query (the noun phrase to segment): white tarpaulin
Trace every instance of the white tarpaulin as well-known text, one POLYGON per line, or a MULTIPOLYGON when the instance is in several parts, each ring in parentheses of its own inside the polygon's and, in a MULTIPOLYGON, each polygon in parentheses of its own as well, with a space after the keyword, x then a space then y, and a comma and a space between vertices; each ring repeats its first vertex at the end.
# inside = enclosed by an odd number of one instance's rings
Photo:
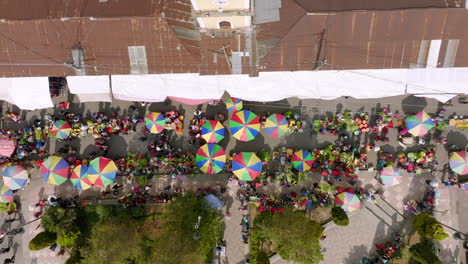
POLYGON ((70 92, 78 95, 80 102, 98 102, 102 101, 107 102, 111 102, 112 100, 110 89, 110 83, 109 76, 68 76, 67 81, 70 92))
POLYGON ((153 75, 116 75, 112 76, 112 91, 115 98, 122 100, 154 102, 159 102, 163 101, 168 97, 175 97, 181 99, 205 100, 220 99, 224 93, 224 89, 218 78, 212 78, 215 76, 201 76, 198 74, 155 74, 153 75))
POLYGON ((0 78, 0 99, 4 100, 16 105, 20 108, 26 110, 32 110, 53 107, 53 103, 50 96, 48 77, 27 77, 22 78, 0 78))

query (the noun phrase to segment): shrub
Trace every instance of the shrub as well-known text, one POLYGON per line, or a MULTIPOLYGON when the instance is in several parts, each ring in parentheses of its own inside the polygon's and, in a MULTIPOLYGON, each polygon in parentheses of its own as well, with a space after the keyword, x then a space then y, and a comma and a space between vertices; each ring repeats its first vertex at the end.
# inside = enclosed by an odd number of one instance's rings
POLYGON ((68 248, 74 245, 75 245, 81 234, 81 233, 77 227, 73 227, 75 228, 72 228, 68 231, 63 232, 57 235, 57 243, 62 246, 68 248))
POLYGON ((416 244, 411 247, 409 251, 412 259, 422 264, 442 264, 435 252, 436 250, 434 245, 431 241, 427 240, 423 242, 416 244))
POLYGON ((436 219, 432 217, 427 213, 423 213, 414 217, 413 222, 413 226, 418 233, 426 238, 431 239, 438 241, 440 241, 449 237, 449 235, 448 234, 444 232, 444 230, 442 226, 436 219))
POLYGON ((105 205, 97 205, 95 209, 95 211, 99 216, 100 220, 101 220, 113 214, 113 210, 114 208, 113 206, 105 205))
POLYGON ((345 226, 349 225, 349 219, 345 211, 340 207, 335 206, 335 207, 332 208, 331 213, 332 218, 335 224, 339 226, 345 226))
POLYGON ((77 215, 75 210, 71 209, 66 209, 59 207, 49 207, 46 211, 42 217, 41 221, 41 225, 43 226, 45 230, 50 232, 59 233, 67 231, 73 226, 77 215))
POLYGON ((264 162, 269 162, 271 160, 271 156, 270 152, 264 149, 262 149, 258 154, 259 159, 264 162))
POLYGON ((57 237, 55 233, 45 231, 38 234, 30 241, 29 246, 29 250, 34 251, 41 250, 50 246, 56 242, 57 237))

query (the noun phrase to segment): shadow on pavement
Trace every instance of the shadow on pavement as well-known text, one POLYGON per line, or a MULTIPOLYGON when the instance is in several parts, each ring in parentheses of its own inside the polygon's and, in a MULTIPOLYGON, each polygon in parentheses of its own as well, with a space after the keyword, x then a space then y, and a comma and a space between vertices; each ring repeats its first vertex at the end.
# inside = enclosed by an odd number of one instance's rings
POLYGON ((414 114, 419 112, 423 110, 427 106, 427 102, 425 98, 413 96, 414 95, 411 95, 402 100, 402 104, 401 102, 403 112, 407 114, 414 114))

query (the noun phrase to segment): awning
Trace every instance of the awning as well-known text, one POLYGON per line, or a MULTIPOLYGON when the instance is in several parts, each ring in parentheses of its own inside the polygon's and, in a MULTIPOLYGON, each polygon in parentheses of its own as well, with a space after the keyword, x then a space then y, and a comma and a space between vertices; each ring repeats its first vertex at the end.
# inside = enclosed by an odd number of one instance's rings
POLYGON ((110 83, 109 76, 68 76, 67 81, 70 92, 78 95, 80 102, 98 102, 102 101, 107 102, 111 102, 112 98, 110 90, 110 83))
POLYGON ((48 77, 26 77, 22 78, 0 78, 0 99, 4 100, 16 105, 21 109, 28 110, 32 110, 53 107, 53 103, 50 96, 48 77))

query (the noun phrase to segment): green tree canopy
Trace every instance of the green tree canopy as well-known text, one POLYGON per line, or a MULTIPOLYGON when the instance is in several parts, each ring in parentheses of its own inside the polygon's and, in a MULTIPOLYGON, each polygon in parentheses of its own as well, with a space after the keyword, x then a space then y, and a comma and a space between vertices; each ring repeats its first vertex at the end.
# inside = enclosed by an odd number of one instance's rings
POLYGON ((269 219, 264 219, 259 223, 255 225, 261 234, 261 236, 273 243, 281 257, 287 260, 293 261, 306 264, 315 264, 320 262, 323 258, 320 245, 319 240, 323 233, 323 229, 318 222, 307 220, 303 212, 297 211, 289 208, 281 213, 276 213, 270 216, 269 219))
POLYGON ((83 264, 128 264, 138 259, 141 254, 141 250, 142 232, 138 221, 125 215, 117 217, 108 217, 104 219, 98 224, 94 226, 86 245, 80 250, 81 256, 85 259, 81 260, 83 264))
POLYGON ((442 264, 442 263, 436 254, 436 250, 435 245, 429 240, 424 241, 424 242, 413 245, 410 249, 411 258, 419 263, 424 264, 442 264))
POLYGON ((423 213, 414 217, 413 222, 413 226, 415 229, 420 235, 432 240, 440 241, 449 237, 449 235, 448 234, 444 232, 444 230, 442 226, 436 219, 432 217, 427 213, 423 213))
POLYGON ((41 220, 41 224, 45 230, 50 232, 59 233, 67 231, 73 226, 77 215, 75 210, 71 209, 66 209, 59 207, 55 206, 53 207, 48 207, 43 215, 41 220))
POLYGON ((332 218, 336 225, 341 226, 345 226, 349 225, 349 220, 348 216, 344 210, 340 207, 339 207, 336 206, 332 208, 331 213, 332 218))
POLYGON ((203 198, 192 193, 189 193, 182 197, 179 197, 166 207, 160 218, 160 231, 152 243, 153 246, 152 259, 150 263, 166 264, 177 263, 187 263, 196 264, 208 263, 212 253, 212 249, 220 239, 221 233, 222 218, 218 212, 207 205, 203 198), (198 231, 200 239, 196 240, 192 237, 195 231, 194 227, 198 217, 201 216, 200 226, 198 231))
POLYGON ((75 227, 72 227, 67 231, 62 232, 58 234, 57 239, 57 243, 62 246, 68 248, 74 246, 81 234, 81 233, 79 229, 77 226, 73 226, 75 227))
POLYGON ((30 241, 29 245, 29 249, 32 251, 41 250, 50 246, 55 243, 57 238, 55 233, 51 232, 44 231, 44 232, 39 233, 30 241))

